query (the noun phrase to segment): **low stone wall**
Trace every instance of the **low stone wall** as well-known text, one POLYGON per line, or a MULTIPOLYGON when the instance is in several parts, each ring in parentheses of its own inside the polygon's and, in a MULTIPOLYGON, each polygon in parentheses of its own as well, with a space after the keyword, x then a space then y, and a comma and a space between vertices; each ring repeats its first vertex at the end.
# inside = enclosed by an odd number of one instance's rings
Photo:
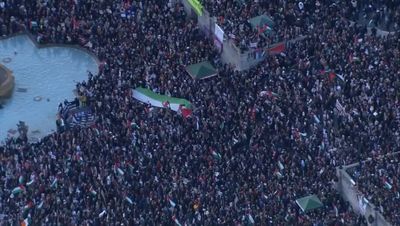
MULTIPOLYGON (((33 35, 28 31, 22 31, 17 33, 16 33, 6 36, 0 37, 0 40, 2 40, 22 35, 26 35, 32 42, 36 47, 40 49, 42 48, 61 47, 65 47, 77 49, 77 50, 82 51, 91 56, 99 67, 101 63, 99 59, 94 53, 87 49, 79 45, 73 44, 42 44, 38 43, 33 35)), ((4 66, 0 64, 0 98, 7 98, 11 96, 13 89, 15 85, 15 79, 10 70, 8 69, 4 66), (1 75, 1 71, 2 69, 8 72, 8 76, 6 76, 7 80, 8 81, 2 82, 1 75)))
POLYGON ((0 64, 0 98, 6 98, 10 97, 14 88, 15 84, 15 79, 11 71, 4 66, 0 64))
POLYGON ((36 47, 40 49, 43 48, 60 47, 64 47, 73 48, 84 52, 93 57, 99 67, 101 63, 99 59, 96 54, 85 48, 77 44, 42 44, 38 43, 35 37, 28 31, 22 31, 17 33, 16 33, 6 36, 0 37, 0 40, 6 39, 22 35, 27 35, 32 42, 36 47))

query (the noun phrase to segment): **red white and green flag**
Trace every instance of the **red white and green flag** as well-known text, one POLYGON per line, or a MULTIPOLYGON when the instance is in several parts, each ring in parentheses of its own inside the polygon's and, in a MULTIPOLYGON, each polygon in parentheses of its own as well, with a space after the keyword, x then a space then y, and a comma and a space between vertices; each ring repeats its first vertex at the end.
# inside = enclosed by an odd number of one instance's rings
POLYGON ((271 91, 261 91, 260 94, 260 96, 264 97, 266 96, 270 98, 273 98, 274 99, 279 97, 279 94, 276 93, 271 91))
POLYGON ((34 204, 33 203, 32 201, 28 202, 23 208, 24 211, 26 211, 32 208, 34 204))
POLYGON ((176 205, 176 203, 170 198, 168 198, 169 204, 170 202, 171 207, 175 207, 176 205))
POLYGON ((260 35, 264 33, 265 32, 269 33, 273 31, 272 27, 267 24, 263 25, 265 26, 258 27, 258 35, 260 35))
POLYGON ((187 118, 191 116, 192 114, 192 109, 188 108, 183 105, 180 105, 180 109, 179 107, 178 112, 179 113, 183 116, 181 117, 187 118))
POLYGON ((140 87, 138 87, 132 91, 132 97, 135 99, 144 103, 150 104, 152 106, 162 108, 169 108, 172 110, 182 114, 183 117, 189 117, 192 113, 192 106, 190 102, 188 100, 180 98, 171 97, 166 95, 162 95, 154 92, 152 90, 140 87))
POLYGON ((327 75, 327 79, 328 78, 330 82, 337 82, 344 83, 345 81, 344 77, 342 77, 344 76, 336 73, 332 70, 328 69, 329 70, 322 70, 321 73, 323 75, 327 75))
POLYGON ((34 179, 30 180, 30 181, 26 183, 26 186, 29 186, 33 184, 34 183, 34 179))
POLYGON ((12 190, 12 194, 15 195, 25 191, 25 187, 21 185, 16 187, 12 190))
POLYGON ((278 43, 273 46, 272 47, 268 49, 268 52, 271 54, 279 54, 285 51, 286 47, 284 42, 280 42, 282 43, 278 43))
POLYGON ((103 217, 106 213, 106 210, 103 210, 98 216, 99 218, 103 217))
POLYGON ((97 192, 93 189, 92 185, 89 190, 90 193, 94 196, 98 195, 97 194, 97 192))
POLYGON ((58 178, 55 178, 51 184, 50 187, 53 188, 57 188, 58 180, 58 178))
POLYGON ((32 222, 30 218, 27 218, 23 220, 20 224, 20 226, 27 226, 31 225, 31 221, 32 222))
POLYGON ((175 223, 177 226, 182 226, 182 225, 179 221, 174 215, 172 218, 172 219, 175 223))
POLYGON ((220 160, 222 158, 220 154, 218 152, 214 151, 212 151, 212 155, 213 155, 215 159, 220 160))
POLYGON ((133 203, 132 199, 127 196, 126 195, 124 199, 131 205, 133 205, 133 203))

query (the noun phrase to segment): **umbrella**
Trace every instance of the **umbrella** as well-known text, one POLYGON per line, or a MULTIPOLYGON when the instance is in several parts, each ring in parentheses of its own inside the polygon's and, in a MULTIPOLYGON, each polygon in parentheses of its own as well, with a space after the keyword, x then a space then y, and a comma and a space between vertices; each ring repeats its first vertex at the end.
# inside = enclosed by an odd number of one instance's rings
POLYGON ((213 67, 209 61, 206 61, 190 65, 186 67, 186 71, 195 79, 202 79, 210 77, 215 76, 217 73, 216 69, 213 67))
POLYGON ((303 211, 305 212, 322 207, 323 205, 323 204, 320 200, 316 195, 310 195, 305 197, 297 199, 296 202, 302 210, 303 211))

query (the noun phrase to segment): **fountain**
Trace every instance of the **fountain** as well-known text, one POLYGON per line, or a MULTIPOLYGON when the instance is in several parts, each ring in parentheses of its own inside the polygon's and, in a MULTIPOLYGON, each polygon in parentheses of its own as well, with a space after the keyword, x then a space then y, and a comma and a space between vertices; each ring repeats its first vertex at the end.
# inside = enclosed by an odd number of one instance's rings
POLYGON ((98 61, 96 57, 84 50, 79 48, 63 45, 40 46, 27 35, 19 35, 11 37, 5 38, 0 38, 0 98, 1 102, 0 111, 0 144, 8 137, 17 137, 19 132, 21 132, 21 126, 17 127, 22 122, 30 129, 24 132, 29 141, 33 141, 39 139, 56 130, 56 123, 58 110, 57 106, 66 99, 72 101, 76 96, 73 91, 76 87, 76 83, 87 79, 88 71, 97 74, 98 70, 98 61))

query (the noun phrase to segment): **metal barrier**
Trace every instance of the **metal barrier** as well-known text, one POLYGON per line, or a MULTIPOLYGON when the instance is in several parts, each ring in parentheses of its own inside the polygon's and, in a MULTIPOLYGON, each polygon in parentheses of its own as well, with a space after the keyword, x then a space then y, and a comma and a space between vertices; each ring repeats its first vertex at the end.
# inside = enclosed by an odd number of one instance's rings
MULTIPOLYGON (((352 178, 346 171, 347 169, 359 166, 359 163, 355 163, 350 165, 338 167, 336 169, 337 175, 339 179, 337 186, 339 192, 345 200, 349 201, 353 208, 356 212, 361 214, 366 217, 369 226, 392 226, 384 217, 377 207, 366 199, 364 194, 363 194, 357 189, 356 182, 352 178), (372 216, 374 220, 371 222, 369 221, 372 216)), ((400 152, 396 152, 389 155, 400 154, 400 152)), ((365 162, 371 161, 371 159, 364 161, 365 162)))

